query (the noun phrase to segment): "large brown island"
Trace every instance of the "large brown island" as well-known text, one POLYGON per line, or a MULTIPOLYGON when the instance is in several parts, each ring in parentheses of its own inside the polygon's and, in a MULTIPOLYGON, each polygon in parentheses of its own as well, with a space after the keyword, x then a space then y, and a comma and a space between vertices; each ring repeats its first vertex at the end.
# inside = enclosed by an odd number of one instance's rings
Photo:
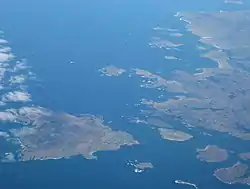
POLYGON ((19 109, 11 109, 6 111, 5 114, 0 114, 5 116, 5 120, 11 122, 20 123, 27 126, 15 129, 11 129, 11 134, 8 138, 20 145, 21 149, 20 161, 33 160, 67 158, 77 155, 82 155, 88 159, 93 159, 98 158, 93 154, 99 151, 116 150, 125 145, 130 146, 138 143, 133 137, 133 136, 125 132, 119 131, 114 131, 109 127, 105 125, 103 118, 88 114, 76 116, 66 113, 56 112, 40 107, 23 107, 19 109))

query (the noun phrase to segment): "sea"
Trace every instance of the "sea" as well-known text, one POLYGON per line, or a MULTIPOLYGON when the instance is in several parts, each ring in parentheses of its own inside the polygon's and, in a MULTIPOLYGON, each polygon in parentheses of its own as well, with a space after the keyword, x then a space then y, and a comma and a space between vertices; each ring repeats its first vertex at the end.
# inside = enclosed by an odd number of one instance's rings
MULTIPOLYGON (((129 70, 136 68, 157 72, 166 77, 170 77, 173 70, 184 69, 191 72, 200 66, 215 66, 214 62, 200 58, 196 46, 198 37, 186 31, 185 24, 175 17, 176 12, 187 11, 211 11, 243 9, 247 9, 250 5, 225 5, 222 0, 118 0, 109 0, 105 1, 95 0, 45 0, 41 1, 31 0, 0 0, 0 30, 4 31, 4 38, 8 40, 13 52, 17 57, 26 59, 28 64, 36 75, 36 81, 29 81, 28 90, 32 95, 34 105, 45 107, 54 111, 65 112, 76 115, 88 113, 104 117, 105 123, 109 125, 112 129, 126 131, 132 134, 142 144, 129 147, 124 147, 116 151, 97 152, 98 160, 86 160, 81 155, 68 159, 4 163, 0 163, 0 189, 98 189, 102 188, 117 189, 136 189, 140 188, 149 189, 155 188, 162 189, 170 188, 177 189, 193 188, 193 186, 176 184, 174 180, 181 180, 195 184, 199 189, 219 189, 230 188, 244 189, 248 186, 238 185, 226 185, 216 179, 213 175, 214 170, 220 167, 230 166, 238 160, 233 153, 227 162, 212 164, 197 161, 196 156, 196 148, 203 148, 208 144, 220 144, 220 147, 227 149, 233 145, 245 151, 240 141, 227 135, 214 132, 213 137, 200 134, 202 130, 188 131, 197 136, 193 139, 182 143, 168 141, 161 139, 158 132, 150 127, 131 123, 126 118, 140 115, 140 108, 133 106, 139 103, 141 98, 156 99, 162 91, 140 88, 141 80, 137 77, 128 77, 126 73, 118 77, 110 77, 100 76, 99 69, 109 65, 113 65, 129 70), (162 49, 151 49, 148 44, 151 38, 158 35, 152 28, 158 27, 167 28, 176 28, 185 35, 179 40, 185 44, 181 52, 173 52, 183 61, 165 60, 164 56, 172 53, 162 49), (128 165, 128 162, 137 160, 141 162, 151 162, 155 168, 139 173, 134 173, 134 167, 128 165), (71 60, 75 64, 68 64, 71 60)), ((168 99, 172 95, 164 93, 164 98, 168 99)))

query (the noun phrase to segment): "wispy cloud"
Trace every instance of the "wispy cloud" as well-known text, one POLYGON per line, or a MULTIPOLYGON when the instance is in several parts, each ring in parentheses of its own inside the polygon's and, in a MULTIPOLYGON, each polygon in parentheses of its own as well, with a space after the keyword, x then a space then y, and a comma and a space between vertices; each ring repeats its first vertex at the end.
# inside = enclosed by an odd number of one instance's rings
POLYGON ((15 155, 12 153, 10 152, 8 152, 4 154, 4 159, 3 157, 2 162, 15 162, 16 160, 15 159, 15 155))
POLYGON ((15 57, 14 56, 11 52, 11 48, 5 45, 9 42, 7 40, 3 39, 0 38, 0 62, 6 62, 11 60, 15 57))
POLYGON ((6 111, 4 112, 0 112, 0 120, 3 121, 7 121, 14 122, 16 119, 16 115, 14 114, 10 111, 6 111))
POLYGON ((20 129, 12 129, 11 131, 13 135, 20 137, 30 135, 37 133, 37 129, 35 128, 27 127, 23 127, 20 129))
POLYGON ((44 117, 48 117, 52 116, 53 112, 51 110, 43 108, 44 107, 35 106, 31 106, 33 107, 23 107, 17 110, 11 110, 13 114, 14 114, 19 118, 16 120, 24 125, 27 125, 33 123, 33 125, 37 125, 40 120, 41 122, 41 118, 44 117))
MULTIPOLYGON (((37 122, 41 121, 44 122, 40 119, 43 117, 48 117, 52 116, 53 112, 51 110, 43 108, 39 106, 31 106, 27 107, 22 107, 19 109, 8 109, 4 111, 0 112, 0 120, 2 121, 6 121, 20 123, 23 125, 35 125, 40 124, 37 122)), ((15 131, 14 129, 13 131, 15 131)))
POLYGON ((0 137, 4 137, 5 138, 9 137, 9 134, 6 132, 0 131, 0 137))
POLYGON ((0 47, 0 53, 10 53, 11 52, 11 48, 9 47, 0 47))
POLYGON ((31 96, 28 92, 24 91, 13 91, 15 92, 10 92, 6 94, 3 95, 2 100, 4 102, 26 102, 31 101, 31 96))
POLYGON ((9 80, 10 83, 13 84, 19 84, 23 83, 26 79, 26 76, 24 75, 18 75, 14 76, 11 76, 9 80))
POLYGON ((27 60, 25 59, 20 60, 16 61, 16 64, 13 70, 13 72, 20 71, 21 70, 25 70, 30 67, 27 66, 27 60))
POLYGON ((4 65, 0 63, 0 81, 4 78, 6 70, 7 70, 4 65))
POLYGON ((6 62, 12 60, 14 57, 14 55, 10 53, 6 53, 0 52, 0 62, 6 62))
MULTIPOLYGON (((9 42, 7 40, 3 39, 0 38, 0 44, 7 44, 9 42)), ((2 33, 1 31, 0 34, 2 33)))

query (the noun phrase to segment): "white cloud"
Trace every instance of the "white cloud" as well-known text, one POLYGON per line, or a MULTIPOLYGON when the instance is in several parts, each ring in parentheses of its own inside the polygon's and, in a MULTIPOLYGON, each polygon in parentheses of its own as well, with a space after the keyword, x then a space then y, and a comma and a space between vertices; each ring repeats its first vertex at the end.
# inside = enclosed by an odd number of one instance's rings
POLYGON ((6 68, 2 67, 1 66, 2 66, 0 62, 0 81, 4 78, 4 75, 6 71, 6 68))
POLYGON ((12 129, 11 132, 13 134, 16 136, 21 137, 23 136, 35 134, 37 131, 37 129, 35 128, 25 127, 23 127, 19 129, 12 129))
MULTIPOLYGON (((1 101, 0 102, 0 106, 5 106, 7 104, 5 102, 1 101)), ((3 88, 4 87, 0 86, 1 87, 3 88)), ((1 89, 1 88, 0 87, 0 89, 1 89)))
POLYGON ((20 70, 24 70, 28 68, 29 68, 26 63, 27 62, 26 59, 24 59, 16 61, 16 64, 13 70, 15 72, 20 70))
POLYGON ((0 120, 3 121, 9 121, 14 122, 16 119, 16 114, 15 116, 12 112, 6 111, 4 112, 0 112, 0 120))
MULTIPOLYGON (((29 107, 22 107, 19 109, 9 109, 4 112, 0 112, 0 120, 6 121, 19 123, 23 125, 32 125, 36 126, 39 125, 44 122, 42 118, 45 117, 51 117, 53 113, 52 111, 38 106, 33 106, 29 107)), ((17 131, 15 129, 11 131, 13 132, 17 131)))
POLYGON ((0 37, 0 62, 6 62, 13 59, 14 57, 14 56, 11 52, 11 48, 6 46, 2 46, 8 43, 5 39, 1 39, 0 37))
POLYGON ((4 159, 3 157, 2 162, 15 162, 16 160, 15 161, 15 156, 12 152, 8 152, 4 154, 4 159))
POLYGON ((31 120, 35 120, 41 117, 42 116, 49 116, 53 113, 49 110, 41 107, 23 107, 19 109, 17 113, 18 113, 18 115, 22 117, 26 117, 30 119, 31 120))
POLYGON ((0 137, 4 137, 5 138, 9 137, 9 134, 6 132, 0 131, 0 137))
POLYGON ((11 52, 11 48, 9 47, 0 47, 0 53, 7 53, 11 52))
POLYGON ((14 55, 10 53, 6 53, 0 52, 0 62, 6 62, 12 60, 14 57, 14 55))
MULTIPOLYGON (((8 42, 8 41, 4 39, 0 39, 0 44, 7 44, 8 42)), ((1 34, 1 33, 0 32, 0 34, 1 34)))
POLYGON ((31 101, 31 96, 28 92, 24 91, 13 91, 15 92, 10 92, 4 95, 3 94, 2 100, 5 102, 24 102, 31 101))
POLYGON ((9 80, 10 83, 13 84, 19 84, 23 83, 26 79, 26 76, 24 75, 18 75, 16 76, 11 76, 11 78, 9 80))

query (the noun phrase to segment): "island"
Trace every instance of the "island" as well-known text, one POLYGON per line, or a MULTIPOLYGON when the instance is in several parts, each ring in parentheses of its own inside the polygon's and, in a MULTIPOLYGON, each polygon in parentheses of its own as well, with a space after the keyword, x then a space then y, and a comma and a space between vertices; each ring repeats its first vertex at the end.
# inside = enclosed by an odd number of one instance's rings
POLYGON ((141 172, 147 169, 152 169, 153 168, 153 164, 149 162, 140 162, 142 163, 135 164, 135 169, 136 167, 135 172, 141 172))
POLYGON ((126 70, 121 68, 116 67, 112 65, 109 65, 103 68, 99 69, 99 73, 100 71, 103 75, 108 76, 118 76, 126 72, 126 70))
POLYGON ((151 169, 154 167, 152 163, 148 162, 138 162, 137 160, 133 162, 129 162, 128 165, 130 165, 134 167, 134 169, 135 167, 134 172, 139 173, 140 173, 146 170, 151 169))
POLYGON ((158 128, 158 130, 162 138, 168 140, 172 141, 176 141, 181 142, 189 140, 193 138, 193 136, 187 133, 181 131, 170 129, 162 128, 158 128))
POLYGON ((154 27, 153 30, 158 31, 168 31, 168 28, 165 28, 157 26, 158 27, 154 27))
POLYGON ((243 1, 241 0, 225 0, 224 3, 229 4, 239 4, 239 5, 243 4, 243 1))
POLYGON ((162 48, 166 49, 171 48, 176 48, 182 46, 183 46, 183 44, 177 43, 175 43, 169 40, 160 38, 161 37, 153 37, 152 36, 151 41, 149 44, 150 47, 157 48, 162 48))
POLYGON ((21 149, 19 159, 20 161, 37 160, 53 159, 68 158, 72 156, 81 155, 88 159, 94 159, 98 158, 93 153, 100 151, 106 151, 117 150, 123 146, 129 146, 139 144, 129 133, 121 131, 115 131, 105 125, 102 117, 98 117, 90 114, 84 114, 77 116, 61 112, 57 112, 41 107, 23 107, 19 109, 12 109, 7 112, 13 116, 6 115, 3 120, 22 124, 23 127, 12 129, 10 131, 11 135, 8 140, 20 145, 21 149))
POLYGON ((239 156, 241 159, 246 160, 250 160, 250 152, 243 152, 245 153, 240 153, 239 156))
POLYGON ((170 33, 168 34, 172 37, 182 37, 184 35, 181 33, 175 32, 177 33, 170 33))
POLYGON ((218 63, 218 68, 221 69, 231 69, 231 65, 230 67, 228 60, 229 62, 229 58, 225 52, 218 50, 212 50, 202 55, 201 56, 201 57, 208 58, 218 63))
POLYGON ((174 56, 165 56, 165 59, 168 60, 178 60, 180 59, 174 56))
POLYGON ((181 12, 177 14, 180 19, 186 26, 188 31, 199 37, 198 44, 203 44, 210 49, 200 52, 200 56, 212 60, 216 66, 212 65, 207 67, 199 66, 194 73, 183 70, 174 70, 168 79, 164 75, 156 73, 152 74, 147 70, 142 71, 138 70, 137 74, 145 77, 143 78, 154 78, 152 83, 142 82, 142 86, 150 88, 154 88, 160 86, 164 86, 169 93, 173 92, 172 97, 164 100, 158 99, 144 99, 141 103, 151 110, 147 116, 154 114, 159 114, 164 117, 169 117, 186 125, 192 125, 195 127, 226 133, 243 140, 250 140, 250 115, 250 104, 249 106, 250 98, 250 66, 249 62, 250 42, 250 31, 249 22, 250 10, 243 10, 239 11, 197 12, 181 12), (168 90, 168 81, 175 81, 174 89, 179 86, 178 90, 168 90), (179 94, 173 94, 179 90, 179 94))
POLYGON ((134 73, 144 79, 142 81, 141 87, 148 88, 157 88, 161 90, 163 90, 165 89, 170 92, 183 93, 185 93, 185 90, 183 86, 178 82, 174 80, 168 80, 162 77, 157 74, 150 72, 146 70, 138 69, 133 69, 134 73))
POLYGON ((155 129, 157 129, 162 139, 181 142, 189 140, 193 138, 193 136, 192 135, 185 132, 173 129, 173 126, 168 123, 160 118, 161 117, 156 117, 152 116, 143 120, 137 117, 130 119, 130 123, 135 123, 144 125, 148 125, 155 129))
POLYGON ((198 45, 196 46, 198 50, 203 51, 207 50, 207 48, 201 45, 198 45))
POLYGON ((221 168, 217 169, 214 173, 214 175, 216 178, 224 183, 229 184, 245 184, 250 185, 250 176, 248 176, 248 171, 249 173, 248 166, 248 165, 237 162, 237 163, 233 165, 230 167, 225 168, 221 168))
POLYGON ((174 128, 166 121, 168 120, 164 120, 159 117, 155 117, 153 116, 148 118, 142 119, 138 118, 140 117, 135 117, 129 118, 129 122, 131 123, 135 123, 139 124, 148 125, 152 127, 153 128, 159 127, 162 128, 174 128))
POLYGON ((197 149, 197 159, 201 160, 199 161, 204 161, 209 163, 214 162, 221 162, 227 160, 228 156, 228 154, 227 150, 219 148, 218 146, 214 145, 208 145, 203 149, 197 149))
MULTIPOLYGON (((151 70, 136 68, 136 74, 143 78, 140 84, 143 87, 155 90, 163 89, 165 90, 155 91, 166 98, 143 97, 140 102, 141 103, 140 110, 142 119, 148 124, 147 120, 153 117, 157 117, 161 120, 170 120, 184 127, 207 132, 214 131, 230 135, 228 138, 236 137, 241 140, 243 147, 250 139, 250 77, 250 66, 249 62, 250 44, 250 27, 249 23, 250 19, 250 10, 234 10, 208 12, 204 11, 196 12, 180 12, 175 14, 186 27, 187 31, 197 37, 196 44, 194 40, 193 48, 197 53, 197 59, 200 59, 199 64, 195 64, 195 68, 192 71, 179 68, 174 70, 169 74, 164 74, 164 72, 159 72, 160 69, 151 70), (170 90, 168 81, 175 81, 175 86, 180 86, 179 90, 170 90), (211 60, 203 64, 202 61, 207 59, 211 60)), ((214 174, 218 179, 225 183, 232 184, 236 183, 249 184, 250 179, 247 165, 241 163, 237 163, 231 167, 217 169, 214 174)), ((229 145, 227 150, 214 145, 208 145, 203 149, 197 149, 197 158, 202 161, 209 162, 222 162, 227 160, 229 155, 228 151, 240 151, 233 145, 231 149, 229 145)), ((175 129, 162 126, 158 127, 153 125, 158 131, 162 138, 169 140, 185 141, 185 135, 187 139, 192 138, 184 134, 176 133, 175 129)), ((152 34, 154 43, 148 46, 168 49, 168 38, 156 32, 152 34)), ((238 155, 244 161, 249 160, 250 154, 248 152, 238 155)), ((192 65, 194 60, 193 58, 184 60, 192 65)), ((166 55, 162 54, 162 58, 166 55)))
MULTIPOLYGON (((102 151, 112 151, 117 150, 124 146, 132 146, 140 143, 130 134, 117 129, 115 130, 108 126, 103 117, 87 113, 75 115, 60 110, 56 111, 39 106, 36 102, 32 102, 32 96, 28 91, 29 83, 24 82, 35 78, 35 74, 31 72, 26 60, 17 58, 12 54, 11 49, 6 41, 0 39, 0 55, 2 83, 0 87, 3 88, 0 105, 2 106, 0 113, 0 120, 6 127, 1 128, 0 135, 1 141, 7 144, 1 150, 1 161, 6 162, 20 161, 41 160, 67 158, 74 156, 82 156, 88 159, 96 159, 98 154, 95 153, 102 151), (13 62, 9 63, 10 59, 13 62)), ((125 72, 125 70, 112 66, 108 66, 98 71, 109 76, 116 76, 125 72)))

